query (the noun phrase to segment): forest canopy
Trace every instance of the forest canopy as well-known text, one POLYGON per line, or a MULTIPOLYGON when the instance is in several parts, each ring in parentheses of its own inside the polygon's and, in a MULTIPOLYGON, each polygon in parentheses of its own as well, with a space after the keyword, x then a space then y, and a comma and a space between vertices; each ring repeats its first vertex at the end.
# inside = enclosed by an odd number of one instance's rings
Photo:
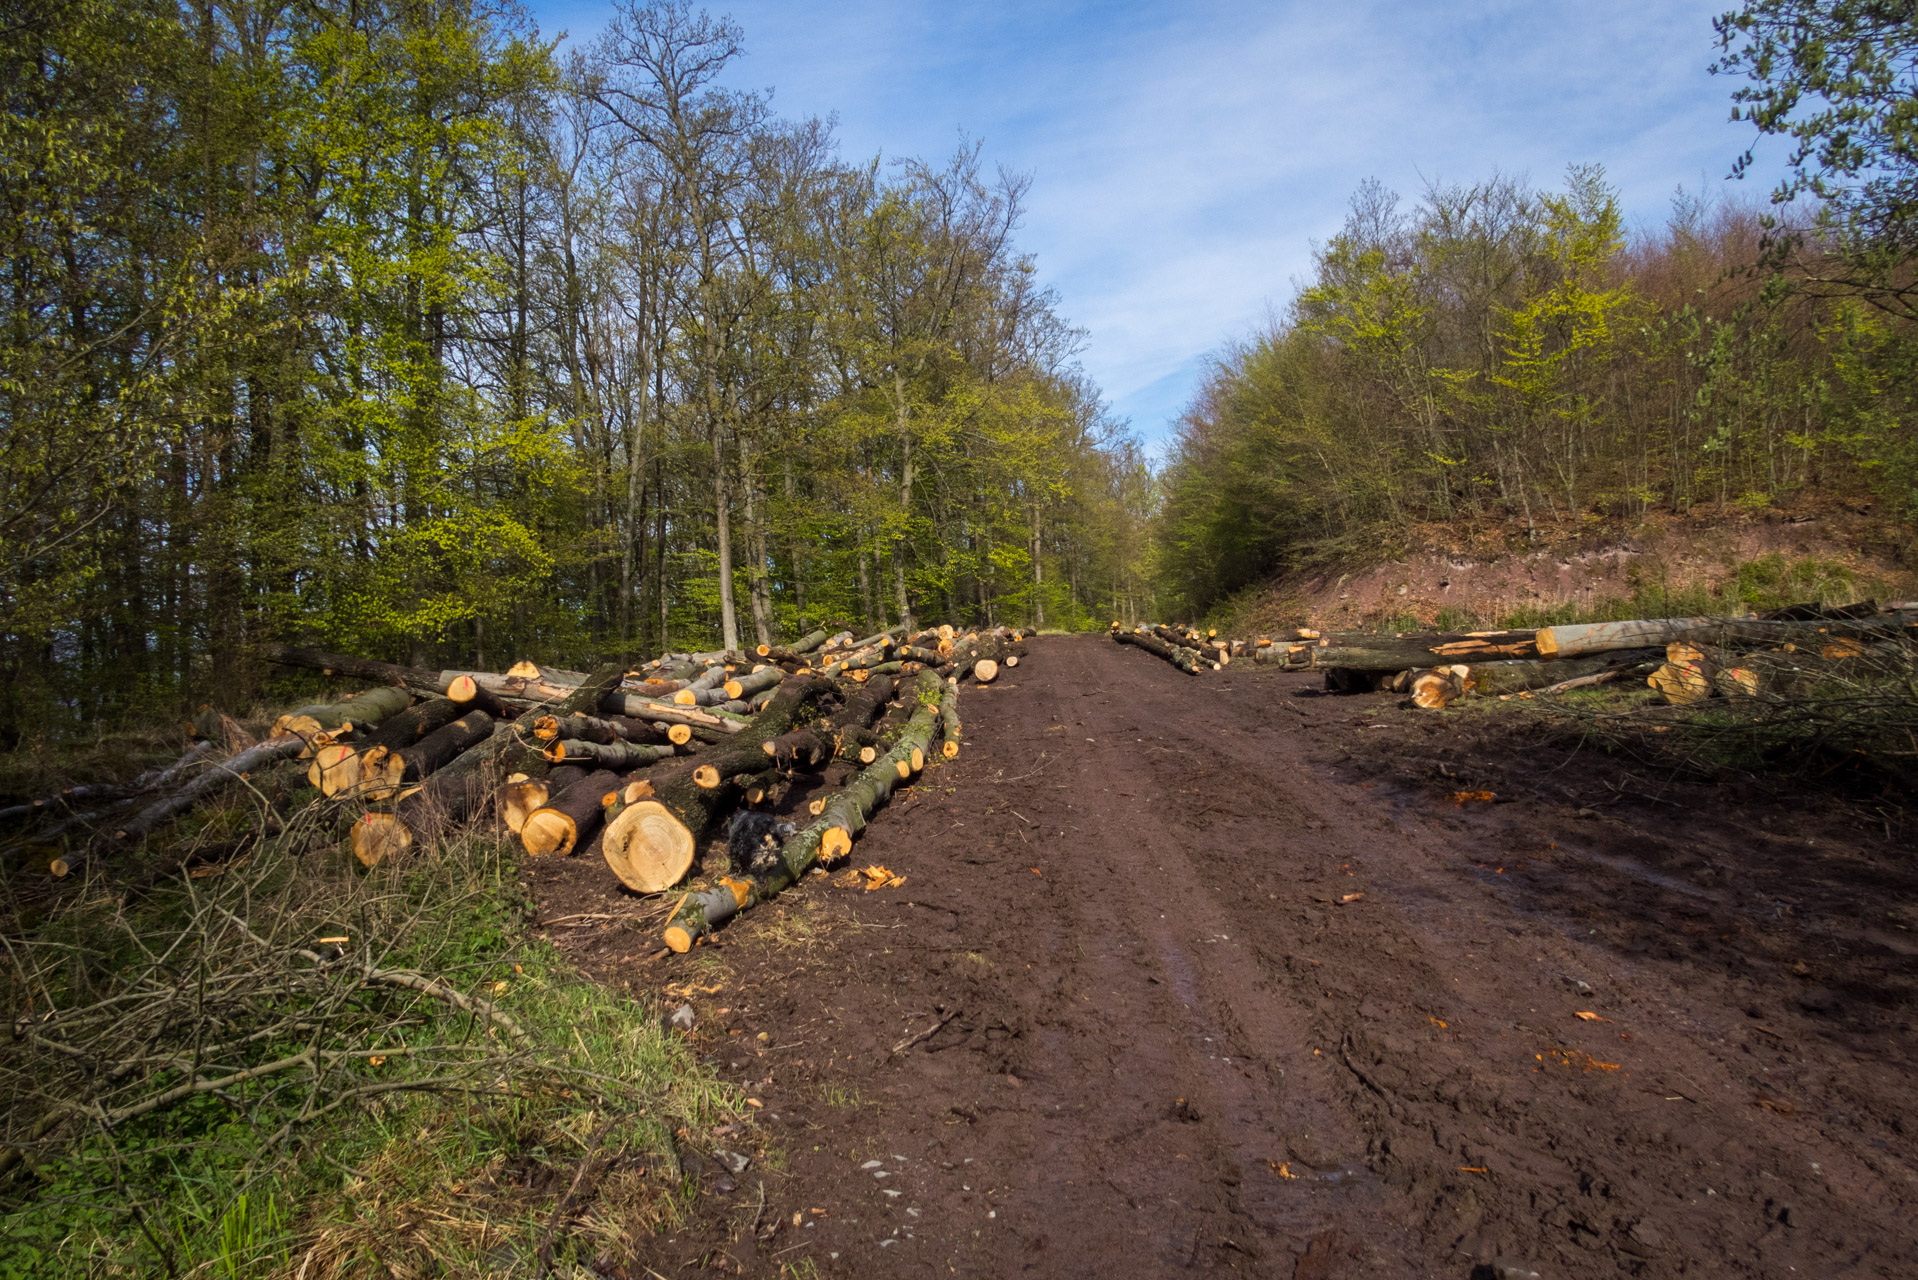
POLYGON ((625 1, 600 39, 564 55, 508 3, 28 0, 0 33, 0 233, 8 266, 0 386, 0 727, 108 716, 128 707, 250 687, 261 641, 312 638, 374 656, 474 663, 766 641, 824 621, 882 625, 915 616, 1075 627, 1141 593, 1151 472, 1074 363, 1080 339, 1015 243, 1027 179, 991 169, 976 144, 941 159, 847 160, 824 121, 778 118, 765 95, 727 87, 743 32, 684 4, 625 1))
POLYGON ((1755 209, 1679 195, 1665 227, 1628 233, 1617 196, 1598 167, 1574 166, 1558 188, 1541 190, 1511 175, 1430 188, 1413 208, 1374 182, 1357 191, 1343 229, 1317 251, 1314 274, 1280 322, 1224 351, 1182 422, 1162 476, 1164 509, 1157 529, 1164 599, 1197 613, 1284 567, 1379 558, 1404 547, 1421 524, 1508 531, 1516 547, 1702 506, 1759 513, 1809 491, 1880 500, 1903 518, 1918 516, 1918 447, 1909 428, 1914 350, 1908 322, 1857 291, 1809 287, 1838 252, 1813 235, 1796 238, 1788 259, 1769 254, 1783 223, 1755 209))

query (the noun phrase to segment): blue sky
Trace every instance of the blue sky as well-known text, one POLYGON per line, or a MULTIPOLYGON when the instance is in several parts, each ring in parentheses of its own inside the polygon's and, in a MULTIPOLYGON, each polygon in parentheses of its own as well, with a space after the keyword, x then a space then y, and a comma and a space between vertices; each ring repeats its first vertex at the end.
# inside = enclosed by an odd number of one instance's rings
MULTIPOLYGON (((1157 450, 1214 352, 1282 310, 1310 269, 1312 248, 1337 230, 1354 187, 1375 176, 1412 202, 1429 180, 1476 180, 1499 168, 1550 186, 1571 162, 1603 163, 1636 224, 1662 223, 1677 187, 1763 198, 1774 168, 1737 184, 1724 179, 1753 130, 1728 121, 1733 81, 1707 74, 1715 50, 1710 21, 1727 0, 1330 3, 1159 2, 891 3, 851 0, 828 4, 748 0, 709 6, 743 25, 747 52, 731 78, 735 86, 773 89, 775 109, 790 117, 835 115, 846 156, 949 155, 963 133, 983 141, 986 159, 1034 177, 1020 242, 1061 296, 1064 314, 1089 331, 1083 363, 1113 406, 1157 450)), ((611 9, 598 0, 531 0, 542 31, 590 40, 611 9)))

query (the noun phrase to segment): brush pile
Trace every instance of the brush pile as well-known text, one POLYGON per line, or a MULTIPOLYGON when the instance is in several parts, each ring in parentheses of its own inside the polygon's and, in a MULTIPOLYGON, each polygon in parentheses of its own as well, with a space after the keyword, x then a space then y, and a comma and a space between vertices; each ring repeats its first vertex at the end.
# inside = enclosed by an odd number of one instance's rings
POLYGON ((1407 694, 1416 706, 1438 710, 1465 696, 1529 697, 1619 681, 1644 680, 1666 704, 1691 705, 1713 698, 1801 699, 1833 678, 1889 678, 1909 673, 1918 650, 1918 602, 1868 603, 1833 610, 1807 604, 1752 617, 1648 619, 1539 628, 1448 633, 1328 633, 1300 629, 1287 639, 1223 640, 1214 632, 1165 625, 1111 626, 1115 641, 1145 649, 1191 675, 1200 675, 1241 659, 1291 670, 1322 670, 1328 688, 1340 692, 1387 690, 1407 694))
POLYGON ((56 877, 146 837, 211 795, 242 784, 263 801, 263 824, 274 830, 297 810, 321 804, 362 864, 372 866, 493 813, 534 858, 597 852, 628 889, 658 893, 683 881, 709 839, 730 833, 734 874, 681 902, 663 939, 681 952, 728 917, 783 890, 816 863, 845 856, 876 809, 934 755, 952 760, 961 750, 958 692, 966 679, 983 688, 1026 657, 1026 637, 1006 627, 973 632, 942 626, 911 632, 901 626, 866 637, 817 631, 786 647, 663 656, 635 668, 616 662, 586 674, 522 662, 504 673, 422 669, 281 645, 266 650, 272 661, 377 683, 351 698, 289 710, 258 743, 221 713, 205 708, 189 726, 201 741, 176 764, 118 787, 83 788, 0 812, 0 819, 66 814, 37 838, 66 837, 67 851, 49 864, 56 877), (784 806, 811 820, 801 829, 778 821, 775 811, 784 806), (741 830, 758 833, 758 846, 741 851, 741 830), (742 824, 739 813, 767 815, 742 824))

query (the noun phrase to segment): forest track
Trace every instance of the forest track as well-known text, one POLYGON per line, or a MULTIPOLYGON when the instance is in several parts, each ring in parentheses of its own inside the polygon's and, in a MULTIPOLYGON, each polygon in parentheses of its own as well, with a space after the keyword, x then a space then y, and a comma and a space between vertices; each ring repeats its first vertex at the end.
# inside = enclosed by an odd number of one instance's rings
POLYGON ((871 893, 825 877, 651 973, 625 964, 633 940, 589 932, 565 944, 580 965, 616 981, 692 994, 701 1044, 758 1102, 767 1155, 737 1178, 694 1159, 701 1206, 682 1230, 634 1243, 658 1274, 692 1265, 769 1276, 808 1260, 820 1275, 1135 1276, 1213 1269, 1282 1277, 1475 1275, 1499 1257, 1554 1275, 1918 1275, 1910 996, 1918 962, 1918 881, 1907 853, 1841 811, 1709 812, 1677 792, 1595 817, 1562 784, 1603 771, 1541 777, 1543 761, 1505 760, 1498 805, 1454 805, 1444 788, 1483 771, 1453 717, 1397 711, 1388 697, 1326 698, 1311 677, 1233 667, 1197 680, 1103 637, 1047 637, 994 687, 965 691, 966 750, 895 800, 855 847, 854 864, 884 863, 907 883, 871 893))

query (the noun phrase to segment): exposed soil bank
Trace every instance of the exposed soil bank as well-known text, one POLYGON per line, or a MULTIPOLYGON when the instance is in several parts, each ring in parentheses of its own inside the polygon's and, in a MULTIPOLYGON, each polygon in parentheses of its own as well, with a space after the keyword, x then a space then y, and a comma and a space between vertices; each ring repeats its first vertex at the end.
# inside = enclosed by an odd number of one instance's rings
MULTIPOLYGON (((989 691, 965 691, 966 752, 896 799, 854 851, 907 877, 904 886, 868 893, 821 876, 687 956, 643 963, 652 938, 602 919, 552 933, 580 964, 669 1008, 689 998, 713 1060, 764 1105, 746 1132, 687 1136, 689 1153, 727 1147, 756 1155, 738 1176, 694 1156, 703 1194, 688 1229, 640 1244, 654 1275, 703 1268, 750 1275, 1141 1276, 1211 1268, 1277 1277, 1471 1276, 1499 1257, 1547 1275, 1918 1275, 1911 1000, 1918 962, 1918 889, 1900 810, 1869 801, 1798 801, 1682 791, 1587 757, 1508 754, 1495 718, 1398 711, 1387 696, 1321 697, 1312 677, 1233 668, 1197 680, 1102 637, 1048 638, 989 691), (1479 788, 1500 802, 1458 806, 1450 792, 1479 788)), ((546 918, 637 912, 578 858, 535 870, 546 918)))
POLYGON ((1330 571, 1287 576, 1236 601, 1225 633, 1247 635, 1304 625, 1333 629, 1435 625, 1446 610, 1450 626, 1460 617, 1494 623, 1528 611, 1564 607, 1590 608, 1602 600, 1717 591, 1736 583, 1739 568, 1773 557, 1784 567, 1816 565, 1811 582, 1777 583, 1777 590, 1804 592, 1793 600, 1882 592, 1901 597, 1918 595, 1918 575, 1910 568, 1911 534, 1909 527, 1839 503, 1806 504, 1798 514, 1713 511, 1648 519, 1626 533, 1561 537, 1525 551, 1522 531, 1498 526, 1475 538, 1468 529, 1450 525, 1412 531, 1421 548, 1398 559, 1347 572, 1330 571))

